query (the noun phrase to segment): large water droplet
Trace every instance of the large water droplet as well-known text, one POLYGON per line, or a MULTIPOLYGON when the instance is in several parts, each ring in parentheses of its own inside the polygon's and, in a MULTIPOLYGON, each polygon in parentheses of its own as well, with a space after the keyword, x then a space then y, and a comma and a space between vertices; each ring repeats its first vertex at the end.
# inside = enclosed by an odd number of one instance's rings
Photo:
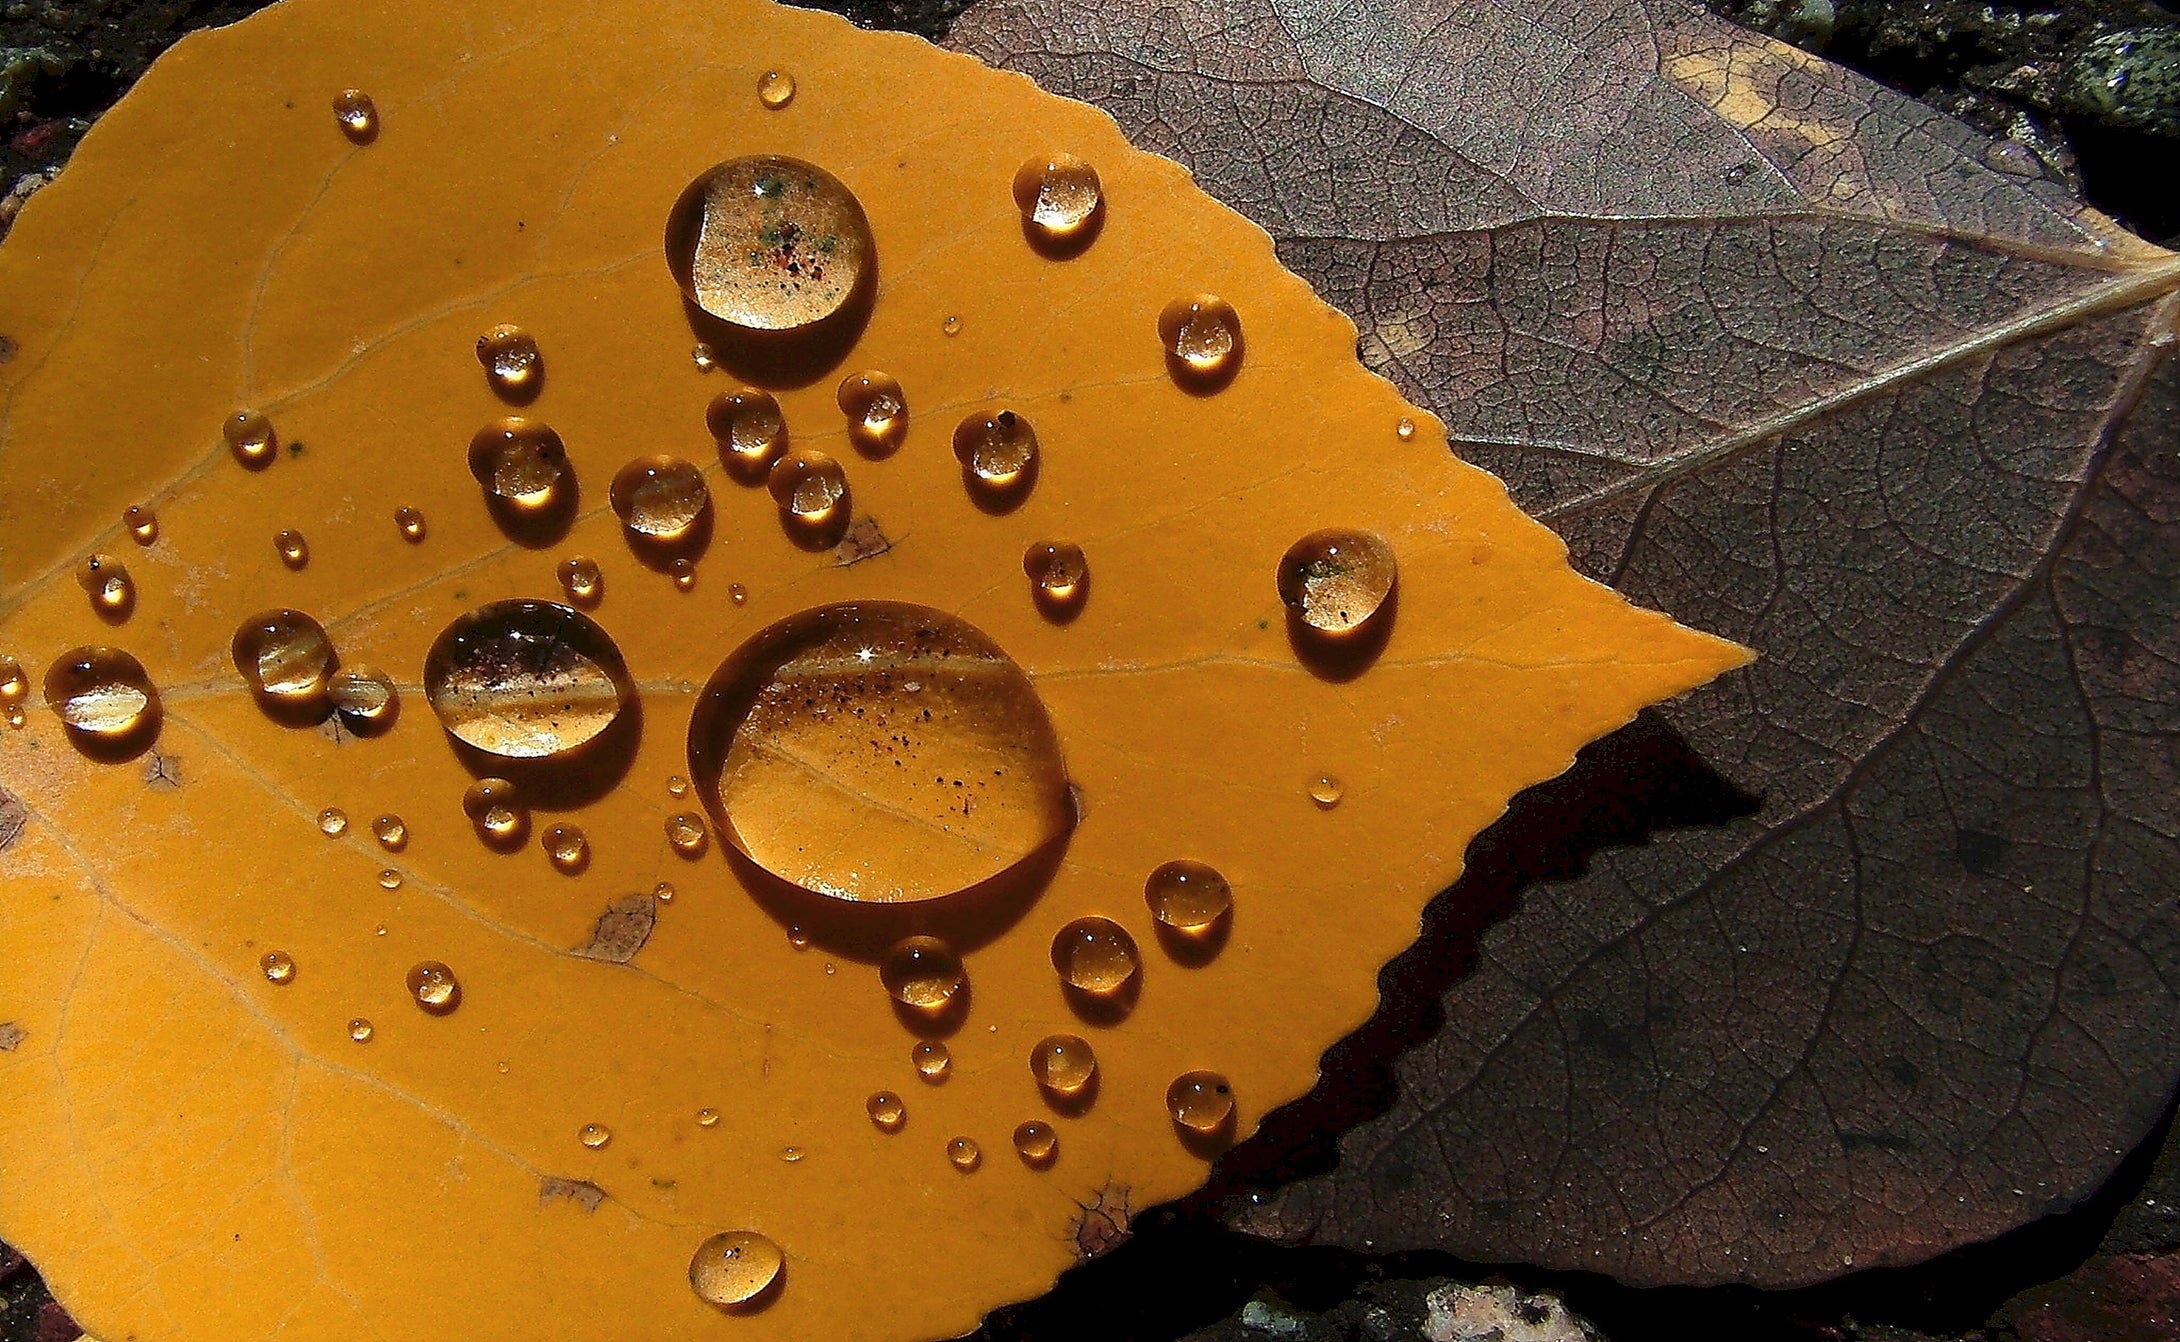
POLYGON ((1063 244, 1077 240, 1093 226, 1103 202, 1101 182, 1093 165, 1069 154, 1057 153, 1027 160, 1016 173, 1012 185, 1013 197, 1032 236, 1048 243, 1063 244))
POLYGON ((844 311, 873 276, 875 255, 868 221, 858 200, 840 180, 812 164, 784 157, 754 156, 721 162, 690 183, 673 208, 667 224, 666 250, 669 266, 686 297, 705 313, 747 334, 805 330, 844 311))
POLYGON ((242 623, 230 643, 232 661, 253 693, 270 708, 297 709, 316 704, 327 691, 334 664, 334 650, 330 638, 317 620, 303 612, 281 609, 261 613, 242 623))
POLYGON ((762 1234, 745 1229, 718 1233, 702 1243, 693 1257, 689 1273, 692 1287, 699 1298, 724 1309, 746 1308, 759 1299, 780 1280, 785 1261, 779 1246, 762 1234))
POLYGON ((409 834, 405 821, 397 814, 384 814, 373 820, 372 827, 374 836, 382 848, 390 852, 399 852, 407 846, 409 834))
POLYGON ((383 671, 366 664, 342 669, 332 676, 327 687, 328 700, 343 722, 360 733, 382 730, 391 725, 399 710, 399 692, 391 677, 383 671))
POLYGON ((96 740, 117 741, 148 729, 156 723, 161 708, 158 693, 141 663, 133 655, 116 648, 95 645, 75 648, 64 654, 48 668, 42 687, 45 701, 71 732, 96 740))
POLYGON ((1058 1135, 1050 1125, 1038 1120, 1029 1120, 1018 1125, 1013 1134, 1014 1147, 1019 1157, 1030 1167, 1041 1169, 1050 1167, 1057 1159, 1059 1147, 1058 1135))
POLYGON ((979 630, 946 613, 902 603, 872 602, 818 607, 773 624, 734 652, 708 682, 692 720, 689 741, 691 772, 728 841, 763 869, 807 890, 848 901, 901 902, 938 898, 993 878, 1069 831, 1074 815, 1057 738, 1027 675, 979 630))
POLYGON ((1145 884, 1145 902, 1158 922, 1185 934, 1198 935, 1212 928, 1231 909, 1231 888, 1223 875, 1207 864, 1182 858, 1162 864, 1151 873, 1145 884))
POLYGON ((418 1006, 428 1014, 442 1016, 451 1013, 461 1004, 462 989, 452 970, 444 964, 436 961, 426 961, 413 966, 406 977, 408 991, 418 1006))
POLYGON ((821 525, 833 517, 847 494, 847 480, 844 470, 834 458, 813 448, 803 447, 789 452, 772 467, 767 480, 768 491, 781 509, 797 522, 821 525))
POLYGON ((858 449, 869 455, 883 456, 897 449, 907 432, 909 421, 905 392, 898 379, 882 371, 868 370, 848 376, 840 385, 835 399, 846 420, 848 436, 858 449))
POLYGON ((1125 991, 1140 970, 1140 958, 1133 937, 1117 923, 1102 917, 1083 917, 1070 922, 1055 938, 1051 950, 1051 961, 1066 987, 1099 998, 1111 998, 1125 991))
POLYGON ((1237 372, 1242 356, 1241 322, 1233 306, 1215 295, 1199 294, 1171 301, 1160 313, 1157 330, 1167 355, 1168 369, 1179 382, 1194 389, 1217 389, 1237 372))
POLYGON ((685 537, 709 505, 709 490, 698 467, 686 460, 664 455, 650 455, 631 460, 615 476, 608 491, 611 505, 627 530, 640 537, 669 542, 685 537))
POLYGON ((889 949, 880 965, 880 977, 889 994, 902 1005, 922 1011, 935 1013, 944 1009, 966 985, 967 977, 960 957, 948 943, 938 937, 919 935, 901 939, 889 949))
POLYGON ((1396 565, 1390 546, 1373 534, 1347 529, 1330 529, 1313 532, 1294 543, 1283 556, 1277 570, 1277 590, 1293 617, 1307 628, 1321 634, 1345 635, 1362 627, 1383 609, 1396 584, 1396 565))
POLYGON ((275 985, 285 985, 293 981, 296 975, 296 966, 292 957, 284 951, 273 950, 265 953, 260 959, 260 968, 267 980, 275 985))
POLYGON ((528 813, 513 782, 503 778, 487 777, 475 781, 465 791, 462 802, 464 813, 471 821, 481 839, 494 847, 511 847, 520 844, 528 825, 528 813))
POLYGON ((357 144, 368 144, 377 137, 379 122, 374 100, 364 91, 352 88, 344 90, 333 99, 332 109, 345 136, 357 144))
POLYGON ((721 393, 712 399, 706 411, 707 425, 717 444, 722 463, 737 478, 749 483, 762 480, 789 444, 786 420, 777 399, 767 392, 747 387, 721 393))
POLYGON ((866 1110, 871 1121, 879 1130, 890 1133, 899 1131, 905 1123, 907 1116, 906 1106, 899 1095, 890 1091, 879 1091, 872 1094, 866 1102, 866 1110))
POLYGON ((515 403, 525 403, 536 395, 543 378, 542 356, 535 338, 521 326, 502 323, 486 331, 476 342, 476 355, 494 392, 504 399, 515 403))
POLYGON ((771 110, 782 110, 791 103, 796 93, 796 81, 791 73, 776 69, 766 71, 759 79, 757 87, 758 97, 763 106, 771 110))
POLYGON ((598 737, 615 721, 634 691, 622 654, 604 630, 586 616, 566 606, 529 599, 495 602, 458 618, 433 642, 424 667, 425 694, 447 731, 474 748, 507 758, 543 758, 571 751, 598 737))
POLYGON ((78 583, 89 597, 93 608, 103 616, 114 617, 125 616, 134 605, 135 591, 133 580, 125 566, 115 558, 102 554, 92 554, 81 561, 76 573, 78 583))
POLYGON ((556 431, 542 422, 510 415, 486 425, 473 436, 468 453, 468 465, 473 476, 490 495, 524 511, 535 512, 554 505, 567 469, 566 448, 556 431))
POLYGON ((947 1158, 954 1168, 963 1173, 973 1172, 980 1167, 982 1159, 981 1149, 973 1139, 965 1136, 957 1136, 949 1141, 947 1148, 947 1158))
POLYGON ((1007 495, 1026 487, 1033 476, 1038 452, 1038 439, 1028 419, 1008 408, 991 413, 970 415, 958 425, 953 438, 954 452, 973 488, 1007 495))
POLYGON ((1034 1046, 1029 1061, 1030 1071, 1040 1087, 1060 1099, 1073 1099, 1083 1094, 1096 1077, 1098 1064, 1092 1046, 1081 1037, 1069 1034, 1053 1034, 1045 1037, 1034 1046))
POLYGON ((920 1078, 929 1084, 937 1084, 945 1080, 950 1073, 952 1062, 950 1052, 944 1043, 936 1040, 922 1040, 911 1049, 911 1061, 920 1078))
POLYGON ((1200 1135, 1219 1133, 1231 1120, 1236 1105, 1227 1079, 1219 1073, 1197 1070, 1180 1075, 1169 1087, 1166 1098, 1168 1111, 1175 1124, 1187 1132, 1200 1135))
POLYGON ((229 416, 222 426, 223 437, 239 461, 252 468, 260 468, 269 464, 277 455, 278 437, 273 425, 267 417, 257 411, 244 409, 229 416))

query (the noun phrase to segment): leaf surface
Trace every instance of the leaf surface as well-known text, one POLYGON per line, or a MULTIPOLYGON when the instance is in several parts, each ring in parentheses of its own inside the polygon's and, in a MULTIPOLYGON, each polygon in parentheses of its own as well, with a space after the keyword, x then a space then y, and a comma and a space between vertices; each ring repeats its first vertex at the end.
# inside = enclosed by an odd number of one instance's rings
POLYGON ((1241 1214, 1253 1229, 1381 1249, 1418 1246, 1608 1272, 1636 1282, 1796 1284, 1973 1242, 2084 1197, 2155 1122, 2180 1070, 2180 800, 2171 735, 2180 725, 2180 468, 2173 455, 2172 260, 2020 169, 2030 158, 1844 71, 1676 4, 1221 0, 1180 5, 984 0, 953 31, 955 45, 1109 109, 1138 145, 1171 155, 1274 235, 1283 260, 1358 321, 1363 359, 1445 420, 1455 453, 1504 477, 1517 500, 1561 532, 1585 572, 1759 649, 1759 662, 1662 711, 1704 761, 1763 802, 1752 816, 1598 856, 1580 880, 1532 890, 1443 1000, 1444 1028, 1397 1064, 1398 1098, 1341 1140, 1339 1166, 1241 1214))
MULTIPOLYGON (((1562 770, 1580 744, 1744 657, 1575 575, 1559 542, 1425 429, 1405 444, 1395 426, 1417 412, 1353 359, 1353 327, 1279 267, 1265 234, 1126 142, 1106 116, 917 41, 748 0, 529 9, 291 0, 230 29, 185 38, 89 136, 65 175, 31 202, 0 254, 0 642, 38 680, 76 644, 117 644, 141 659, 164 704, 156 736, 126 760, 79 750, 36 699, 0 743, 0 1137, 0 1236, 31 1254, 74 1315, 99 1336, 168 1339, 461 1336, 563 1338, 952 1336, 1125 1232, 1127 1211, 1197 1186, 1210 1152, 1175 1133, 1166 1086, 1198 1067, 1230 1079, 1239 1135, 1310 1085, 1321 1048, 1368 1016, 1376 972, 1515 790, 1562 770), (687 852, 670 842, 698 687, 752 634, 807 608, 849 600, 918 602, 970 621, 1022 667, 1058 741, 1077 814, 1068 840, 991 899, 913 913, 792 899, 711 840, 687 852), (856 522, 835 548, 797 543, 769 494, 724 472, 705 414, 725 375, 702 371, 662 242, 676 197, 716 161, 763 151, 822 163, 862 199, 880 272, 868 322, 840 363, 778 388, 792 437, 845 463, 856 522), (427 649, 455 617, 502 598, 560 599, 559 560, 595 556, 605 587, 594 612, 635 679, 636 700, 580 759, 528 768, 529 839, 507 851, 479 841, 462 800, 482 762, 443 730, 423 686, 427 649), (536 335, 547 371, 530 413, 562 436, 580 493, 563 536, 503 532, 464 460, 473 433, 503 414, 472 347, 503 321, 536 335), (1273 573, 1292 540, 1328 524, 1370 528, 1399 558, 1398 616, 1366 670, 1324 675, 1292 645, 1273 573), (229 658, 238 625, 276 606, 322 619, 345 665, 387 668, 402 694, 392 728, 369 736, 261 712, 229 658), (631 550, 606 499, 617 467, 660 451, 703 465, 713 516, 689 591, 631 550), (1108 199, 1102 232, 1081 255, 1055 261, 1027 245, 1010 183, 1024 161, 1062 146, 1098 167, 1108 199), (1157 317, 1169 299, 1208 289, 1235 302, 1247 335, 1240 374, 1215 394, 1183 391, 1162 361, 1157 317), (1033 420, 1043 448, 1033 489, 1009 511, 973 502, 950 446, 955 423, 997 403, 1033 420), (1054 934, 1083 914, 1129 928, 1143 960, 1132 1011, 1079 1013, 1053 973, 1054 934), (881 987, 875 957, 901 931, 942 931, 967 959, 966 1017, 904 1023, 881 987), (1235 891, 1223 945, 1169 954, 1144 903, 1147 874, 1175 857, 1216 863, 1235 891), (768 1235, 787 1265, 756 1311, 724 1318, 690 1289, 697 1246, 733 1229, 768 1235), (908 439, 877 459, 849 446, 834 386, 872 366, 906 387, 908 439), (1024 579, 1024 551, 1049 538, 1084 547, 1094 590, 1074 620, 1046 619, 1024 579), (1100 1060, 1094 1103, 1054 1110, 1032 1080, 1031 1045, 1060 1030, 1090 1037, 1100 1060), (73 578, 91 552, 125 562, 137 593, 126 619, 102 619, 73 578), (219 427, 243 406, 269 415, 284 447, 262 470, 243 469, 219 427), (348 87, 376 101, 376 139, 352 144, 331 111, 348 87), (1009 1135, 1032 1118, 1059 1131, 1058 1159, 1032 1169, 1009 1135), (927 1085, 910 1060, 918 1036, 946 1035, 952 1072, 927 1085), (541 849, 564 823, 585 831, 589 854, 558 869, 541 849), (126 506, 154 508, 158 534, 140 547, 120 525, 126 506), (866 1117, 876 1091, 906 1098, 899 1132, 866 1117), (307 562, 283 564, 272 537, 290 527, 307 538, 307 562), (766 70, 797 81, 779 111, 758 99, 766 70), (1331 808, 1306 791, 1320 773, 1345 784, 1331 808), (973 1173, 948 1159, 956 1137, 982 1147, 973 1173), (374 841, 379 816, 400 816, 405 841, 374 841)), ((835 839, 852 795, 811 789, 835 839)), ((946 754, 909 725, 895 743, 946 754)))

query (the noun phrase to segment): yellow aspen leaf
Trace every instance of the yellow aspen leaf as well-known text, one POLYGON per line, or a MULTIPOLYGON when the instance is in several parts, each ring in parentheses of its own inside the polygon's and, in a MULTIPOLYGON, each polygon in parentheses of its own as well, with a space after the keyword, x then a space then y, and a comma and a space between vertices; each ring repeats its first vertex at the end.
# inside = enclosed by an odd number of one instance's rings
POLYGON ((0 265, 0 631, 13 729, 0 729, 1 1148, 0 1237, 27 1250, 72 1312, 100 1335, 153 1339, 398 1336, 930 1338, 957 1334, 1124 1231, 1125 1212, 1196 1188, 1213 1153, 1312 1084, 1320 1052, 1372 1011, 1376 973, 1515 791, 1565 769, 1578 746, 1745 658, 1574 575, 1559 544, 1354 356, 1354 327, 1278 266, 1269 239, 1090 109, 921 42, 751 0, 534 10, 293 2, 175 46, 20 217, 0 265), (767 305, 722 236, 806 304, 767 305))

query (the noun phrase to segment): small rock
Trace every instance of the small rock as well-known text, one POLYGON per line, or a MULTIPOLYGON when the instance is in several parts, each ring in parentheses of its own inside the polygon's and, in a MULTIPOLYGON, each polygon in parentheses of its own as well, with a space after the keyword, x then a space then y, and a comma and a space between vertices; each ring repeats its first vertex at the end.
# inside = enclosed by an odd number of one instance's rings
POLYGON ((1599 1336, 1586 1322, 1573 1315, 1558 1296, 1550 1292, 1527 1293, 1503 1281, 1474 1286, 1450 1283, 1427 1294, 1422 1332, 1428 1342, 1600 1342, 1599 1336))
POLYGON ((1282 1302, 1267 1297, 1259 1297, 1244 1304, 1240 1317, 1243 1329, 1251 1334, 1284 1339, 1302 1339, 1308 1335, 1310 1322, 1282 1302))
POLYGON ((2121 29, 2090 41, 2075 57, 2069 69, 2062 97, 2066 110, 2093 117, 2119 128, 2165 135, 2180 134, 2180 29, 2157 27, 2121 29))

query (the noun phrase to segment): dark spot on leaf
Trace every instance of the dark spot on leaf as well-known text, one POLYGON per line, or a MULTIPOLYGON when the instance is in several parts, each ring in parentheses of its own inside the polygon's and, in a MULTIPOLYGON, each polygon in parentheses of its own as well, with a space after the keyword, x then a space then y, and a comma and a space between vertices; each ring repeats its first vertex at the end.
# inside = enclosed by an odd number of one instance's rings
POLYGON ((11 337, 0 335, 0 363, 11 362, 16 355, 19 347, 16 341, 11 337))
POLYGON ((634 894, 617 900, 597 919, 590 941, 576 952, 584 957, 615 963, 627 963, 642 949, 654 929, 657 916, 655 901, 649 894, 634 894))
POLYGON ((154 752, 147 757, 143 774, 145 785, 157 789, 177 789, 183 782, 181 762, 176 756, 154 752))
POLYGON ((1083 1205, 1075 1223, 1073 1239, 1078 1257, 1085 1260, 1107 1253, 1128 1239, 1132 1220, 1127 1187, 1109 1184, 1099 1194, 1095 1203, 1083 1205))
POLYGON ((0 853, 5 853, 17 841, 28 822, 29 814, 27 807, 15 795, 0 787, 0 853))
POLYGON ((892 548, 892 543, 874 518, 864 516, 853 523, 835 549, 835 562, 838 567, 847 567, 886 553, 892 548))
POLYGON ((2008 850, 2009 840, 2001 835, 1980 829, 1960 828, 1955 832, 1955 854, 1960 864, 1971 873, 1980 876, 1995 875, 2008 850))
POLYGON ((14 1052, 28 1036, 28 1031, 14 1021, 0 1022, 0 1052, 14 1052))
POLYGON ((586 1213, 593 1213, 606 1198, 605 1192, 597 1186, 587 1181, 565 1179, 552 1176, 544 1176, 540 1178, 539 1205, 544 1208, 557 1200, 567 1200, 578 1206, 586 1213))

